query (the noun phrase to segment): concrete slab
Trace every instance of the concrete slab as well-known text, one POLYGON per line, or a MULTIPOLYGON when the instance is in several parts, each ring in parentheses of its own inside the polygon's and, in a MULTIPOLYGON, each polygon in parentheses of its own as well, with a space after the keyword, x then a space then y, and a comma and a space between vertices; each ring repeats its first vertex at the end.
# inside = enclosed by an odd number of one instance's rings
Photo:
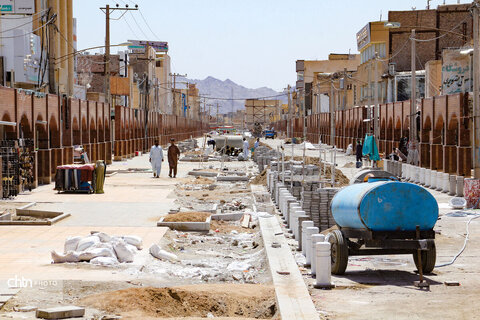
POLYGON ((13 295, 3 295, 1 296, 0 297, 0 303, 5 303, 12 298, 13 298, 13 295))
POLYGON ((259 218, 259 222, 262 236, 275 289, 278 308, 282 319, 306 319, 310 320, 319 319, 319 316, 316 310, 301 274, 291 252, 286 239, 281 231, 281 228, 276 217, 259 218), (277 243, 281 247, 272 247, 272 243, 277 243))
POLYGON ((239 220, 243 217, 244 213, 242 212, 238 213, 231 213, 219 214, 215 214, 211 216, 212 220, 234 221, 238 221, 239 220))
POLYGON ((231 182, 236 181, 249 181, 250 179, 249 177, 245 176, 218 176, 217 179, 217 181, 227 181, 231 182))
POLYGON ((62 319, 79 317, 83 317, 85 314, 85 308, 73 306, 63 306, 61 307, 52 308, 44 309, 38 309, 36 312, 36 317, 46 319, 62 319))
POLYGON ((219 174, 215 172, 205 171, 191 171, 187 173, 189 174, 188 175, 194 176, 211 177, 215 177, 219 174))
POLYGON ((208 232, 210 229, 211 216, 209 216, 206 220, 205 222, 165 222, 164 219, 166 217, 161 217, 159 221, 157 222, 157 226, 162 227, 167 227, 173 230, 186 231, 193 231, 208 232))

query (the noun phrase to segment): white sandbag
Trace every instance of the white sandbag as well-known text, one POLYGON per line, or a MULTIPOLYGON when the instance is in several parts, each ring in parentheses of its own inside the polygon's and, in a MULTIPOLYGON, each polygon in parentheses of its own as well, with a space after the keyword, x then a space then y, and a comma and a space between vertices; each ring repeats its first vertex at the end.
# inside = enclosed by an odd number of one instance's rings
POLYGON ((80 262, 78 253, 70 251, 65 254, 59 254, 54 250, 52 251, 51 252, 51 256, 53 263, 60 263, 79 262, 79 260, 80 262))
POLYGON ((137 247, 134 246, 130 244, 126 243, 126 248, 134 255, 138 253, 138 251, 137 247))
POLYGON ((132 235, 125 235, 127 236, 122 236, 122 239, 127 243, 134 246, 139 250, 143 249, 142 248, 142 241, 141 237, 136 236, 132 235))
POLYGON ((116 258, 116 256, 113 251, 107 248, 90 248, 85 251, 80 253, 79 254, 79 261, 89 261, 95 258, 100 257, 105 257, 116 258))
POLYGON ((118 260, 116 258, 110 257, 96 257, 90 261, 91 264, 105 266, 112 266, 118 264, 118 260))
POLYGON ((68 237, 65 242, 64 247, 64 253, 66 253, 72 251, 76 251, 79 241, 83 238, 79 236, 75 236, 77 237, 68 237))
POLYGON ((94 235, 83 238, 79 241, 76 251, 78 251, 80 252, 85 250, 94 245, 99 243, 100 241, 99 237, 95 235, 94 235))
POLYGON ((158 259, 163 259, 171 261, 178 261, 178 259, 177 255, 168 252, 160 248, 157 244, 154 244, 150 247, 149 251, 152 256, 158 259))
POLYGON ((117 257, 118 261, 122 263, 127 262, 127 263, 132 262, 133 262, 134 258, 134 254, 132 252, 127 246, 127 244, 123 241, 116 241, 113 245, 114 251, 117 257))
POLYGON ((112 239, 112 237, 107 234, 102 232, 100 232, 92 234, 94 235, 98 237, 99 237, 100 241, 104 243, 106 242, 110 242, 112 239))

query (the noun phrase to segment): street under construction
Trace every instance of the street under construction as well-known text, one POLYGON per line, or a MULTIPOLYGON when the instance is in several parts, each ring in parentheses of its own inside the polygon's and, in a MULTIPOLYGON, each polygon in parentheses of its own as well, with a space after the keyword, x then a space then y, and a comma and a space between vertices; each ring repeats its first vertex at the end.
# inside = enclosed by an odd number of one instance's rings
MULTIPOLYGON (((308 4, 302 0, 302 15, 309 18, 308 32, 324 29, 343 42, 343 31, 333 27, 342 10, 357 12, 351 19, 358 53, 329 53, 326 60, 294 60, 288 56, 292 69, 275 63, 281 54, 273 49, 255 51, 255 56, 270 55, 260 64, 248 54, 242 41, 257 49, 263 47, 255 40, 256 32, 265 40, 277 32, 281 21, 296 33, 291 46, 295 56, 310 56, 313 48, 299 46, 298 31, 306 27, 290 17, 301 14, 286 1, 268 5, 247 0, 243 4, 221 3, 200 5, 190 0, 184 3, 147 1, 137 4, 130 0, 101 5, 73 0, 0 0, 0 273, 0 319, 185 319, 276 319, 477 319, 480 277, 475 269, 480 261, 480 131, 479 68, 480 2, 428 5, 424 10, 390 1, 374 3, 308 4), (284 67, 296 72, 296 82, 277 91, 251 81, 253 90, 229 80, 222 72, 234 73, 238 78, 247 69, 250 78, 278 77, 284 67), (197 22, 203 11, 229 22, 246 15, 253 25, 244 36, 235 23, 197 22), (206 65, 227 80, 195 78, 206 65), (224 46, 219 49, 208 38, 194 54, 190 51, 206 34, 224 46), (372 21, 367 12, 386 7, 388 14, 372 21), (180 29, 176 23, 164 24, 180 12, 186 17, 180 29), (191 79, 174 68, 173 60, 194 75, 191 79), (318 20, 317 11, 329 14, 318 20)), ((323 46, 341 45, 319 31, 323 46)))

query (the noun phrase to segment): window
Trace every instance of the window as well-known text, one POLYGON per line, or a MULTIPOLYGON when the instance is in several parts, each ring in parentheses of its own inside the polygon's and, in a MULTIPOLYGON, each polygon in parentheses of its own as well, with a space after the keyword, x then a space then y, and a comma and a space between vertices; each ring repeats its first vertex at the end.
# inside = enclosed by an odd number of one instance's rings
POLYGON ((377 53, 379 58, 386 58, 386 47, 385 43, 373 43, 375 44, 371 44, 367 47, 361 52, 361 62, 362 64, 374 58, 375 54, 376 51, 377 53))

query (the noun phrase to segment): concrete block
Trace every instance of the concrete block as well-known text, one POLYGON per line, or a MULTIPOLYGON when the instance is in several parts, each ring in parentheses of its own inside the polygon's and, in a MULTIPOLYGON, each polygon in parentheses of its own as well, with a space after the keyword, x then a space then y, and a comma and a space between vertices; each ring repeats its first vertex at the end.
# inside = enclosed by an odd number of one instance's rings
POLYGON ((62 319, 79 317, 83 317, 85 314, 85 308, 73 306, 63 306, 61 307, 52 308, 44 309, 38 309, 36 312, 36 317, 46 319, 62 319))

